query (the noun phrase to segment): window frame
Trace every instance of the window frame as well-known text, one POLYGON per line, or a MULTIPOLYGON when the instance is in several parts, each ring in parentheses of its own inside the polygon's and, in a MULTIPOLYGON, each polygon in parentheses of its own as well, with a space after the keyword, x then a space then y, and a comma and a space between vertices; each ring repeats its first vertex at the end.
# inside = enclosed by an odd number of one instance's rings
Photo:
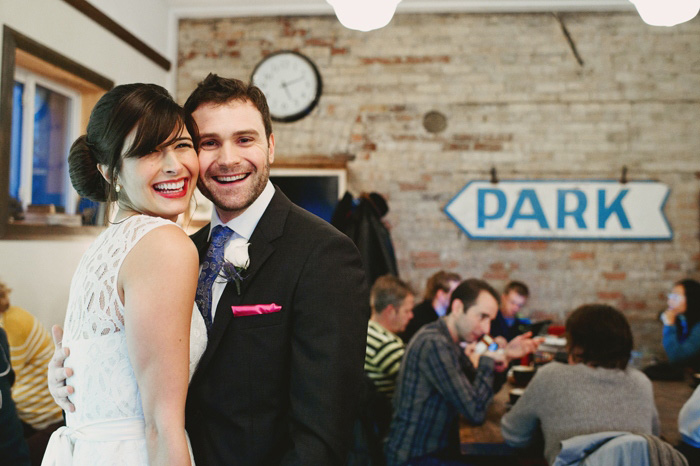
MULTIPOLYGON (((102 231, 103 227, 87 226, 74 227, 62 225, 14 224, 9 222, 9 211, 10 199, 9 192, 11 143, 13 95, 16 67, 16 55, 20 50, 27 53, 102 90, 107 91, 114 87, 113 81, 99 74, 22 34, 5 25, 3 29, 2 62, 0 70, 0 239, 58 239, 76 236, 93 236, 102 231)), ((78 113, 86 111, 82 107, 78 113)))
MULTIPOLYGON (((35 129, 34 124, 34 108, 37 85, 63 96, 69 99, 68 122, 66 146, 62 149, 67 154, 71 144, 80 134, 80 111, 82 100, 80 92, 61 84, 46 76, 41 75, 31 70, 16 66, 15 71, 15 81, 23 84, 25 96, 23 106, 22 130, 21 134, 22 140, 20 158, 20 198, 24 200, 23 207, 26 211, 28 204, 35 204, 32 194, 34 169, 33 158, 34 146, 33 142, 35 129)), ((76 205, 79 199, 79 195, 72 187, 66 164, 63 179, 63 194, 65 198, 65 213, 74 214, 76 205)))

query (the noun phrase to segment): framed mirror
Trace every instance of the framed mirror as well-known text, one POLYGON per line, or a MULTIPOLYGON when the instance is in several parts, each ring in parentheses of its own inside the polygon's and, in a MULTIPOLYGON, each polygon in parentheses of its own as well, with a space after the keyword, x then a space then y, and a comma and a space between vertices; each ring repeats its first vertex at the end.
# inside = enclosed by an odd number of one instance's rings
POLYGON ((0 85, 0 239, 44 239, 57 236, 94 234, 101 229, 103 210, 100 205, 79 197, 70 184, 67 165, 67 156, 71 144, 85 130, 91 109, 100 97, 115 85, 112 81, 4 25, 0 85))

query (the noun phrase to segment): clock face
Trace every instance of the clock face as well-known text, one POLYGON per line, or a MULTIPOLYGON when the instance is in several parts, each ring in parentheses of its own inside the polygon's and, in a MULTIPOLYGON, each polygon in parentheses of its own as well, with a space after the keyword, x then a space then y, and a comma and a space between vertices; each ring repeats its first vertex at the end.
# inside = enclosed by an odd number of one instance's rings
POLYGON ((316 105, 320 97, 322 85, 320 75, 315 65, 305 56, 292 51, 280 51, 267 56, 255 68, 252 75, 252 82, 264 92, 269 106, 272 119, 276 121, 288 122, 295 121, 307 115, 316 105))

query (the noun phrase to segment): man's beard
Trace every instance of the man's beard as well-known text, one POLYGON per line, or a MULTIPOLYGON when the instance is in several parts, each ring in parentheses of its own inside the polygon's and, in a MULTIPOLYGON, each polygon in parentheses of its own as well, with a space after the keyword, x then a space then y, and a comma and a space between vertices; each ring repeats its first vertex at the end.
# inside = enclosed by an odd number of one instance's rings
MULTIPOLYGON (((201 193, 214 204, 217 209, 224 212, 240 214, 253 204, 265 188, 269 179, 270 167, 269 158, 266 157, 264 166, 250 187, 251 196, 246 196, 241 203, 226 202, 229 200, 226 196, 220 194, 218 198, 207 188, 203 182, 198 182, 198 187, 201 193)), ((216 183, 215 179, 210 181, 216 183)), ((248 176, 254 176, 252 174, 248 176)))

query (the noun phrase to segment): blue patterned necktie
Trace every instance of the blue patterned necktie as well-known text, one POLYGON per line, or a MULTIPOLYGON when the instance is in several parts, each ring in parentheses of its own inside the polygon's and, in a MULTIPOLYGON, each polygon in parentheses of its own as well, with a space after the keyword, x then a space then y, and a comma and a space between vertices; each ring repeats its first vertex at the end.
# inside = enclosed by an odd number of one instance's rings
POLYGON ((212 300, 212 287, 224 262, 224 246, 233 234, 233 230, 223 225, 217 225, 212 231, 211 241, 199 275, 195 301, 204 319, 207 329, 210 329, 212 324, 211 312, 212 300))

